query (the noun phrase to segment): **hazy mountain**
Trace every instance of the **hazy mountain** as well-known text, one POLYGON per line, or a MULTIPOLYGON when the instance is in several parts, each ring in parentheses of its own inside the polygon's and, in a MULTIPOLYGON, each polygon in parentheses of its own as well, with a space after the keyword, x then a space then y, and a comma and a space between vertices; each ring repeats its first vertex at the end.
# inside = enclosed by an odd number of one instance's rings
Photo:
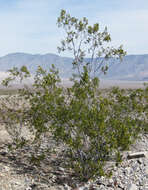
POLYGON ((44 69, 48 70, 53 63, 59 69, 61 76, 65 78, 65 77, 70 75, 69 72, 71 72, 72 66, 71 64, 72 60, 73 59, 61 57, 57 55, 53 54, 43 54, 45 55, 35 54, 35 55, 23 53, 12 53, 14 54, 9 54, 0 58, 0 71, 6 71, 14 66, 19 68, 24 65, 27 66, 27 67, 31 73, 35 73, 36 70, 39 65, 43 67, 44 69))
MULTIPOLYGON (((68 78, 71 76, 72 72, 72 58, 62 57, 55 54, 46 54, 42 55, 38 54, 33 54, 35 55, 24 53, 13 53, 2 57, 0 57, 0 72, 6 71, 11 68, 15 66, 20 68, 21 66, 26 65, 31 72, 34 74, 39 64, 40 65, 45 69, 49 69, 51 65, 52 64, 53 64, 59 69, 61 77, 64 78, 68 78)), ((108 74, 104 76, 102 75, 101 74, 101 78, 113 79, 128 80, 148 80, 148 54, 146 55, 131 55, 125 56, 122 62, 120 64, 118 60, 113 59, 109 61, 114 63, 109 65, 112 65, 109 67, 108 74)))
POLYGON ((122 62, 120 64, 118 61, 114 61, 116 62, 110 66, 109 71, 107 77, 114 79, 132 80, 147 80, 148 82, 148 54, 144 55, 131 55, 125 56, 122 62))

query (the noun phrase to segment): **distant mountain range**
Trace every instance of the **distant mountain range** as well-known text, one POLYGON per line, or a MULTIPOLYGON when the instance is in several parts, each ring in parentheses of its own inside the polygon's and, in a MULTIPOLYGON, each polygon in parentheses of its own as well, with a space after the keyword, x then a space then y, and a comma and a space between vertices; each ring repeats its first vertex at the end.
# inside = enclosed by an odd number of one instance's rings
MULTIPOLYGON (((9 69, 15 66, 19 68, 24 65, 29 69, 31 73, 35 73, 36 70, 39 65, 43 67, 45 69, 49 69, 52 63, 53 64, 59 69, 60 74, 62 78, 69 78, 73 72, 72 67, 72 58, 64 57, 59 56, 55 54, 43 54, 45 55, 37 54, 33 54, 35 55, 24 53, 13 53, 2 57, 0 57, 0 72, 5 72, 9 69)), ((148 81, 148 54, 144 54, 146 55, 128 55, 124 57, 122 62, 121 63, 117 60, 112 59, 110 62, 113 62, 109 68, 107 75, 101 75, 101 78, 103 78, 115 80, 123 80, 144 81, 148 81)))

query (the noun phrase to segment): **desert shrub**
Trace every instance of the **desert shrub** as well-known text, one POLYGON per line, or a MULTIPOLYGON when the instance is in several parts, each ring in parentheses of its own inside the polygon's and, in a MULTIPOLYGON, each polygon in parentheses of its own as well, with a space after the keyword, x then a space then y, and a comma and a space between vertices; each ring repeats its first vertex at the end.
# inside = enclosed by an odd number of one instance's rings
MULTIPOLYGON (((120 152, 129 148, 129 147, 140 134, 146 132, 147 128, 147 95, 148 89, 125 90, 117 88, 112 89, 103 94, 100 91, 98 78, 90 78, 86 67, 85 67, 79 81, 74 78, 72 87, 63 89, 60 85, 60 81, 57 70, 53 66, 48 73, 41 68, 39 68, 36 74, 34 82, 33 89, 22 89, 20 92, 20 96, 27 100, 29 105, 26 112, 25 117, 23 117, 23 123, 27 118, 29 130, 34 133, 34 141, 37 151, 41 143, 42 137, 47 132, 52 133, 53 137, 57 142, 61 143, 66 147, 68 163, 67 167, 71 167, 75 171, 75 175, 79 176, 83 180, 87 180, 98 175, 105 175, 104 166, 106 162, 114 156, 114 158, 118 163, 121 159, 120 152)), ((32 155, 32 161, 35 160, 40 161, 41 157, 36 155, 32 155)), ((13 122, 17 124, 16 117, 10 118, 13 122)), ((7 112, 7 117, 12 115, 8 112, 7 112)), ((43 156, 46 157, 46 149, 43 156)), ((19 109, 17 113, 21 113, 19 109)))
MULTIPOLYGON (((46 150, 44 156, 37 157, 38 148, 44 140, 43 136, 48 132, 52 133, 54 139, 65 146, 67 158, 69 161, 67 167, 72 168, 77 176, 82 180, 87 180, 98 175, 105 175, 104 166, 106 162, 114 156, 117 162, 121 161, 120 151, 128 148, 140 134, 147 131, 147 116, 148 88, 129 91, 114 88, 104 94, 101 93, 99 87, 99 80, 97 74, 99 70, 105 73, 108 66, 106 62, 116 56, 120 58, 126 54, 120 46, 118 49, 112 48, 104 48, 102 44, 110 42, 111 38, 106 29, 102 32, 99 31, 99 24, 89 26, 86 18, 79 20, 71 16, 62 10, 58 21, 58 25, 64 28, 67 34, 66 39, 62 41, 62 45, 60 51, 68 50, 73 51, 74 55, 73 65, 77 72, 72 79, 73 83, 72 87, 68 88, 61 87, 59 73, 53 65, 48 72, 39 67, 34 78, 34 83, 32 89, 24 88, 19 91, 19 96, 24 98, 28 102, 28 106, 21 119, 20 123, 27 121, 29 130, 34 134, 34 139, 33 143, 37 144, 36 155, 32 155, 32 161, 36 160, 38 162, 46 156, 46 150), (85 59, 87 53, 91 55, 91 59, 85 59), (100 58, 104 55, 104 59, 100 58)), ((20 78, 20 82, 25 77, 30 76, 28 69, 24 67, 19 70, 16 68, 9 70, 12 76, 4 81, 3 84, 8 85, 10 81, 20 78)), ((17 116, 11 118, 15 123, 17 116)), ((7 112, 8 116, 12 116, 10 112, 7 112)), ((17 113, 20 112, 19 108, 17 113)))
POLYGON ((117 162, 121 160, 120 150, 127 150, 131 144, 135 141, 139 134, 144 133, 144 128, 147 124, 143 104, 141 104, 141 100, 145 101, 143 93, 146 91, 140 89, 129 92, 115 88, 110 92, 109 91, 108 97, 104 97, 98 93, 98 82, 96 77, 92 81, 88 75, 87 70, 85 70, 80 80, 75 82, 72 88, 67 89, 67 93, 69 93, 69 97, 65 104, 61 105, 56 112, 55 117, 52 124, 53 133, 58 141, 63 142, 68 146, 68 150, 70 167, 74 169, 76 174, 84 180, 88 180, 96 175, 104 175, 105 173, 103 169, 106 162, 114 155, 117 162))
POLYGON ((144 108, 146 104, 145 100, 145 90, 143 89, 138 89, 129 91, 117 88, 113 88, 111 92, 110 91, 110 95, 113 100, 112 102, 113 102, 110 114, 111 114, 111 117, 110 124, 116 126, 115 129, 117 128, 116 138, 117 142, 117 146, 124 150, 129 148, 129 145, 134 142, 134 141, 138 136, 139 134, 144 132, 146 128, 146 115, 145 108, 144 108))

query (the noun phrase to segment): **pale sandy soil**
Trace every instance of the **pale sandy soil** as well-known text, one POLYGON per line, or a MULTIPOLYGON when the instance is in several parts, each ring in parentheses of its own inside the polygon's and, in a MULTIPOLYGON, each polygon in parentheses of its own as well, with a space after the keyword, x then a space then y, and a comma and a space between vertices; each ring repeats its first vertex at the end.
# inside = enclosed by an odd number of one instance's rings
POLYGON ((126 89, 129 88, 135 89, 138 88, 144 88, 144 82, 142 81, 128 81, 114 80, 101 80, 100 83, 100 88, 109 88, 115 86, 126 89))
MULTIPOLYGON (((117 86, 121 88, 130 88, 134 89, 139 88, 143 88, 144 86, 144 81, 131 81, 115 80, 101 79, 100 82, 100 88, 109 88, 115 86, 117 86)), ((6 72, 0 72, 0 88, 3 88, 2 84, 1 86, 1 81, 7 77, 8 77, 8 73, 6 72)), ((62 85, 68 87, 69 87, 73 84, 72 83, 69 79, 63 79, 62 81, 62 85)), ((31 78, 26 80, 25 83, 26 84, 32 85, 31 84, 33 80, 33 75, 31 78)), ((18 82, 17 84, 12 84, 14 85, 10 88, 15 88, 20 87, 20 85, 18 82)), ((148 81, 147 82, 148 84, 148 81)))
MULTIPOLYGON (((126 89, 129 88, 135 89, 139 88, 143 88, 144 86, 144 82, 142 81, 130 81, 114 80, 107 80, 103 79, 105 80, 100 80, 100 87, 101 89, 110 88, 114 86, 115 86, 126 89)), ((67 87, 71 86, 72 84, 72 82, 68 80, 64 80, 62 81, 62 85, 63 85, 67 87)), ((147 82, 148 84, 148 81, 147 82)))
POLYGON ((9 141, 9 143, 12 142, 11 138, 8 133, 5 129, 4 125, 0 124, 0 145, 3 144, 7 144, 9 141))

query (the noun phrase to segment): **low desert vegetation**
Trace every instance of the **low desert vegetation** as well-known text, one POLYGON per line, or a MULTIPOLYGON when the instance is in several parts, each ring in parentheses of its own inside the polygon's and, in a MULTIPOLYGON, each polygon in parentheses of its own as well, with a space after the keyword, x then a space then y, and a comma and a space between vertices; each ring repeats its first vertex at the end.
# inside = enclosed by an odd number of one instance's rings
MULTIPOLYGON (((18 95, 13 100, 9 98, 2 104, 0 110, 1 114, 1 118, 5 123, 6 129, 12 137, 16 148, 24 145, 28 142, 32 147, 34 143, 38 148, 44 140, 44 135, 48 133, 52 134, 52 138, 57 142, 64 145, 65 149, 66 162, 65 166, 72 170, 77 177, 82 181, 86 181, 98 175, 110 175, 105 173, 104 169, 105 163, 113 157, 117 163, 122 162, 122 151, 129 149, 130 146, 140 135, 148 132, 148 88, 129 90, 125 90, 117 88, 113 88, 107 91, 103 92, 99 89, 99 79, 98 77, 100 72, 106 73, 109 66, 107 61, 114 57, 121 59, 126 54, 121 45, 118 49, 108 46, 111 39, 106 27, 101 33, 99 23, 90 26, 86 17, 80 20, 74 17, 62 10, 57 22, 59 27, 63 28, 66 34, 65 38, 61 43, 61 47, 58 48, 60 52, 68 50, 74 54, 73 65, 75 73, 72 77, 73 85, 68 88, 62 87, 58 71, 53 64, 48 72, 39 67, 34 78, 34 83, 32 89, 25 87, 18 91, 18 95), (21 131, 24 126, 28 129, 33 136, 31 143, 25 139, 25 137, 21 135, 21 131), (86 56, 91 58, 86 60, 86 56)), ((15 68, 10 71, 10 77, 4 80, 3 84, 7 86, 13 80, 20 78, 21 81, 31 75, 25 66, 20 69, 15 68)), ((41 161, 48 154, 47 150, 43 150, 43 155, 32 155, 32 162, 36 160, 41 161)))

